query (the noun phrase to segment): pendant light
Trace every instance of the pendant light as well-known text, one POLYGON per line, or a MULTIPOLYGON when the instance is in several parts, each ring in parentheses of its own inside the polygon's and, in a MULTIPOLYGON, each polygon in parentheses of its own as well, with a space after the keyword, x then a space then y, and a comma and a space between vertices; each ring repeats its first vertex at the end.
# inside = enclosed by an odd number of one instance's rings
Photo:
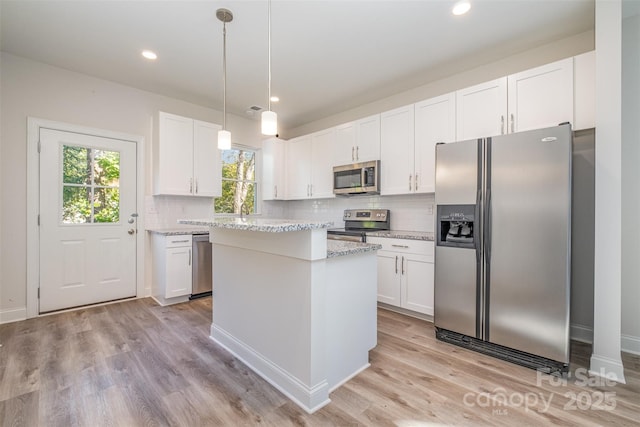
POLYGON ((226 23, 233 21, 233 13, 227 9, 221 8, 216 11, 216 15, 219 20, 223 22, 223 127, 218 133, 218 149, 223 150, 227 150, 231 148, 231 133, 226 128, 226 23))
POLYGON ((261 128, 262 134, 272 136, 277 134, 277 114, 271 110, 271 38, 271 0, 268 0, 268 111, 262 112, 261 119, 261 128))

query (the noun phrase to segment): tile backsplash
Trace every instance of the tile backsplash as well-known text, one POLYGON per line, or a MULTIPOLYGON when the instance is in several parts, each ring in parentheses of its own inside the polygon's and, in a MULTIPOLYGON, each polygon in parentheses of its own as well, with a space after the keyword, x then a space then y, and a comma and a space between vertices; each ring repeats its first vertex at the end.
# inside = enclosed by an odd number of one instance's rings
MULTIPOLYGON (((284 201, 266 201, 262 203, 262 217, 279 218, 326 220, 334 222, 335 227, 343 227, 344 223, 342 219, 344 209, 373 208, 389 209, 391 213, 391 228, 395 230, 428 231, 433 231, 434 225, 434 194, 420 194, 416 195, 339 197, 327 199, 284 201)), ((178 219, 191 218, 210 218, 213 213, 213 199, 209 198, 184 197, 176 196, 146 196, 145 201, 145 228, 163 228, 176 226, 178 219)))

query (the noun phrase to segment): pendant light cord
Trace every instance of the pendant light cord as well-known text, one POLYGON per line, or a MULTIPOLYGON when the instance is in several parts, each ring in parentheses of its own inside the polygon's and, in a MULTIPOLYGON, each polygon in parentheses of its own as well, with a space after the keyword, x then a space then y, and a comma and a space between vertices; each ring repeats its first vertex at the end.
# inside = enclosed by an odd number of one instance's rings
POLYGON ((226 22, 223 22, 223 130, 226 130, 226 22))
POLYGON ((271 0, 268 0, 268 110, 271 111, 271 0))

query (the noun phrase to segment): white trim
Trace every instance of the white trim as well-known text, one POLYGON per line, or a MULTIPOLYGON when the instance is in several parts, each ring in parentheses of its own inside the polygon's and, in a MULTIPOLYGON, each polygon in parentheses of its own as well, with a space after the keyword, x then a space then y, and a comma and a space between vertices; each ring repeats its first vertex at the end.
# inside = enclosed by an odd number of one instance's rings
POLYGON ((11 309, 0 310, 0 324, 14 322, 24 320, 26 319, 26 306, 21 308, 11 309))
POLYGON ((626 383, 624 375, 624 368, 619 359, 613 359, 600 356, 592 355, 590 361, 589 374, 605 378, 624 384, 626 383))
POLYGON ((640 355, 640 337, 622 334, 621 337, 622 350, 625 352, 637 355, 640 355))
POLYGON ((137 254, 136 266, 137 298, 145 297, 145 250, 144 211, 144 137, 135 135, 47 120, 28 116, 27 122, 27 263, 26 312, 26 318, 31 318, 39 316, 39 307, 37 294, 39 285, 39 235, 37 221, 39 210, 39 157, 37 148, 39 139, 40 129, 44 128, 68 132, 80 133, 95 136, 130 141, 136 144, 136 165, 137 169, 136 178, 137 183, 136 194, 137 226, 138 232, 136 236, 137 254))
POLYGON ((575 341, 592 344, 593 342, 593 328, 588 326, 577 324, 570 324, 570 339, 575 341))

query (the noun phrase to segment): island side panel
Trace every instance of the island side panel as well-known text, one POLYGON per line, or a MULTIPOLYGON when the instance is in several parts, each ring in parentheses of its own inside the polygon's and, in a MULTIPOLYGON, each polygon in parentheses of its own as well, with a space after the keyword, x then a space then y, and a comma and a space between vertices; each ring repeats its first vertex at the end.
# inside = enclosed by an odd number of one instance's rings
MULTIPOLYGON (((326 343, 325 320, 326 311, 325 302, 326 266, 325 260, 310 261, 222 244, 216 240, 219 234, 216 230, 213 240, 213 319, 211 333, 213 339, 227 348, 260 375, 295 401, 307 411, 312 412, 329 402, 325 354, 326 343)), ((293 233, 252 233, 258 241, 268 235, 274 240, 293 233)))
POLYGON ((377 345, 377 258, 375 252, 370 252, 327 259, 327 275, 326 299, 327 313, 327 363, 329 388, 331 392, 369 366, 369 351, 377 345))

